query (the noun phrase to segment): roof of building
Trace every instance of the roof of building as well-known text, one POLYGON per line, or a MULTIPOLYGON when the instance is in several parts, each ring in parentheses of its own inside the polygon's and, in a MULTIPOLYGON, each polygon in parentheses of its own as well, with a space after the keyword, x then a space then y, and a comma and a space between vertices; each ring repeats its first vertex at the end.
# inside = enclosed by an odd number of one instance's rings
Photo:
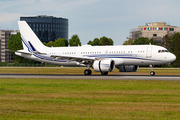
POLYGON ((166 24, 168 23, 162 22, 153 22, 151 23, 146 23, 146 26, 139 26, 138 28, 151 27, 173 27, 173 28, 178 26, 173 26, 166 24))

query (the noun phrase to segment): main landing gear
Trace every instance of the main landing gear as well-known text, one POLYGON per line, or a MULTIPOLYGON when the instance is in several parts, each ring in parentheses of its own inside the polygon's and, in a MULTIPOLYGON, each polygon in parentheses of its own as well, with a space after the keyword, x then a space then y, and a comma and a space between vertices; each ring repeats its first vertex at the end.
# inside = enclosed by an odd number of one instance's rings
MULTIPOLYGON (((87 69, 85 70, 84 71, 84 75, 91 75, 92 73, 92 71, 88 69, 87 69)), ((108 72, 101 72, 101 75, 108 75, 108 72)))
POLYGON ((88 69, 87 68, 84 72, 84 75, 91 75, 92 73, 92 71, 88 69))
MULTIPOLYGON (((88 65, 86 70, 84 70, 84 75, 91 75, 92 73, 92 71, 90 69, 90 65, 88 65)), ((108 75, 108 72, 101 72, 101 75, 108 75)))
POLYGON ((88 65, 86 70, 84 70, 84 75, 91 75, 92 73, 92 71, 90 69, 90 65, 88 65))
POLYGON ((155 72, 153 71, 153 67, 154 66, 150 65, 151 70, 150 75, 153 76, 155 75, 155 72))

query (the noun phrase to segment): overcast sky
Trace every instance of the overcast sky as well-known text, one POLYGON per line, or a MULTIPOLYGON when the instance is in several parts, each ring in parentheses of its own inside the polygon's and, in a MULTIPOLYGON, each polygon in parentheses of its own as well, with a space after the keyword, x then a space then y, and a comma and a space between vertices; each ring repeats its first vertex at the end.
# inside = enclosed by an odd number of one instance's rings
POLYGON ((17 23, 21 16, 30 16, 45 15, 66 18, 69 20, 69 39, 72 35, 77 34, 83 44, 87 44, 88 41, 91 40, 105 36, 113 39, 115 45, 121 45, 126 39, 126 37, 129 37, 129 33, 130 29, 137 28, 140 26, 144 25, 149 22, 165 22, 171 25, 176 26, 180 26, 180 1, 178 0, 118 0, 0 0, 0 29, 10 29, 17 30, 19 29, 17 23))

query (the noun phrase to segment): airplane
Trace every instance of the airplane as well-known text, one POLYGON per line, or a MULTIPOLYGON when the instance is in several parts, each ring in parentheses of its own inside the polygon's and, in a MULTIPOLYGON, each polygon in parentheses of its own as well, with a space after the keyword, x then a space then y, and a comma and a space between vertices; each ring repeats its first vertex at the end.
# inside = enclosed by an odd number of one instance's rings
POLYGON ((42 43, 35 34, 29 26, 25 21, 18 21, 19 31, 20 29, 21 38, 23 46, 23 50, 19 50, 15 51, 15 54, 19 56, 41 62, 46 63, 64 66, 84 66, 88 68, 84 71, 84 75, 91 75, 92 73, 91 69, 89 68, 93 68, 95 72, 101 72, 101 75, 108 75, 108 72, 112 72, 115 68, 119 69, 119 72, 136 72, 139 68, 140 65, 148 65, 152 68, 151 69, 150 75, 152 76, 156 74, 155 73, 152 66, 166 64, 174 62, 176 60, 176 56, 168 51, 166 48, 160 46, 152 45, 128 45, 106 46, 96 46, 86 45, 75 47, 48 47, 42 44, 42 43))

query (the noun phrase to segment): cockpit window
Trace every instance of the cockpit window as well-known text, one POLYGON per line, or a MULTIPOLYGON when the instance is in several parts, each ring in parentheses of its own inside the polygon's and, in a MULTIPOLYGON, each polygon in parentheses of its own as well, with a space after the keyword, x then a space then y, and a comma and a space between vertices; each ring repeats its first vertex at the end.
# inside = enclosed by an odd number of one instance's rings
POLYGON ((158 50, 158 53, 162 53, 169 52, 168 50, 158 50))

